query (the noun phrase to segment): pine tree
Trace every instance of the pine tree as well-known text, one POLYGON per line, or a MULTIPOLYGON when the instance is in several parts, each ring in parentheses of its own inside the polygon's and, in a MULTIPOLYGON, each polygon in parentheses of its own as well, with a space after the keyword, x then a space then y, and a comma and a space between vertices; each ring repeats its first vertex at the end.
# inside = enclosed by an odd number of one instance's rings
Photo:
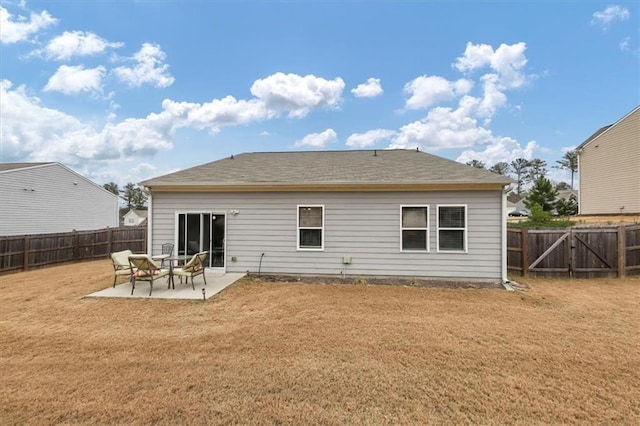
POLYGON ((535 182, 524 202, 527 208, 531 209, 534 204, 539 205, 543 211, 549 212, 553 210, 555 207, 558 191, 553 188, 551 181, 543 176, 539 176, 535 182))
POLYGON ((486 167, 485 163, 479 160, 474 159, 472 160, 467 162, 466 165, 481 169, 486 169, 486 167))
POLYGON ((526 176, 530 165, 529 161, 523 158, 519 158, 512 161, 510 165, 513 171, 516 175, 517 189, 517 193, 519 196, 522 192, 522 187, 524 183, 524 179, 526 176))
POLYGON ((558 165, 553 167, 560 169, 569 170, 571 173, 571 189, 573 189, 574 181, 574 176, 577 171, 578 167, 578 160, 577 151, 573 150, 565 153, 565 154, 561 160, 557 160, 556 162, 558 165))
POLYGON ((510 170, 510 166, 508 163, 504 162, 499 162, 495 164, 489 169, 489 171, 502 175, 506 175, 508 174, 510 170))

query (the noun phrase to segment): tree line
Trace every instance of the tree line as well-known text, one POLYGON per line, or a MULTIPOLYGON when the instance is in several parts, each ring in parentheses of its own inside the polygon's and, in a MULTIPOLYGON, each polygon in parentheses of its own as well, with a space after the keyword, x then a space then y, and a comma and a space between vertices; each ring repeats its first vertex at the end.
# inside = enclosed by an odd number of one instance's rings
POLYGON ((488 167, 481 161, 475 159, 465 163, 470 166, 488 170, 492 172, 511 177, 517 182, 515 192, 519 198, 524 195, 524 186, 531 185, 524 202, 532 213, 539 211, 549 213, 555 210, 559 215, 568 216, 577 213, 577 198, 573 194, 565 199, 557 199, 558 190, 573 189, 575 174, 578 168, 577 152, 573 150, 565 153, 563 157, 551 167, 569 171, 571 175, 570 186, 565 182, 560 182, 554 186, 545 176, 548 170, 546 161, 539 159, 528 160, 523 158, 514 159, 511 163, 500 162, 488 167))
POLYGON ((103 185, 103 188, 110 192, 111 192, 118 196, 122 199, 127 210, 133 209, 142 210, 146 210, 147 196, 138 185, 130 182, 126 184, 123 188, 119 188, 118 184, 114 182, 108 182, 103 185))

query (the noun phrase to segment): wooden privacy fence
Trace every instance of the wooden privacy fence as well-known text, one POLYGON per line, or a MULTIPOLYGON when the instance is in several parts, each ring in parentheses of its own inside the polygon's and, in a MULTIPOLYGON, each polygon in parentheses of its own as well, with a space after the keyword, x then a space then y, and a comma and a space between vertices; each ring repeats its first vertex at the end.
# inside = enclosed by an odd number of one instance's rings
POLYGON ((614 227, 581 227, 557 229, 507 229, 507 261, 509 273, 518 273, 524 276, 592 278, 640 275, 640 224, 614 227))
POLYGON ((67 262, 102 258, 106 258, 111 252, 129 249, 134 252, 146 252, 146 242, 147 230, 146 226, 111 228, 87 231, 77 231, 66 233, 8 236, 0 236, 0 273, 15 270, 27 270, 32 267, 39 267, 67 262))

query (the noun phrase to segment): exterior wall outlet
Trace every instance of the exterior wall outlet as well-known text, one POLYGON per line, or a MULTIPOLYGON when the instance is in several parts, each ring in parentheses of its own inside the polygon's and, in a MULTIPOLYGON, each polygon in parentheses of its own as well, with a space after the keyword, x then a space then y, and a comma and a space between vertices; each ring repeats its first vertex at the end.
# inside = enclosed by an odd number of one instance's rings
POLYGON ((235 262, 237 261, 237 257, 236 256, 232 256, 231 259, 231 261, 235 262))
POLYGON ((351 257, 349 256, 343 256, 342 261, 343 264, 351 264, 351 257))

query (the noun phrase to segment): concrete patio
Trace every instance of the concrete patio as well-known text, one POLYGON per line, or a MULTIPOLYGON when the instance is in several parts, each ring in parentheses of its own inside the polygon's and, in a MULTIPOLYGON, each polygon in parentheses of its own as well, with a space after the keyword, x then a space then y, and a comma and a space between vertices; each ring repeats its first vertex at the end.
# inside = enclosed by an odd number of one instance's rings
POLYGON ((154 288, 151 296, 149 296, 149 282, 137 282, 133 295, 131 295, 131 284, 127 281, 121 284, 117 284, 115 288, 110 286, 104 289, 84 297, 125 298, 177 299, 190 299, 192 300, 203 299, 203 288, 205 291, 204 298, 208 299, 221 291, 246 275, 243 273, 227 273, 208 271, 204 273, 206 274, 207 285, 205 286, 202 276, 195 278, 195 289, 194 291, 190 283, 180 282, 179 278, 175 276, 175 289, 167 289, 167 279, 162 278, 154 282, 154 288))

